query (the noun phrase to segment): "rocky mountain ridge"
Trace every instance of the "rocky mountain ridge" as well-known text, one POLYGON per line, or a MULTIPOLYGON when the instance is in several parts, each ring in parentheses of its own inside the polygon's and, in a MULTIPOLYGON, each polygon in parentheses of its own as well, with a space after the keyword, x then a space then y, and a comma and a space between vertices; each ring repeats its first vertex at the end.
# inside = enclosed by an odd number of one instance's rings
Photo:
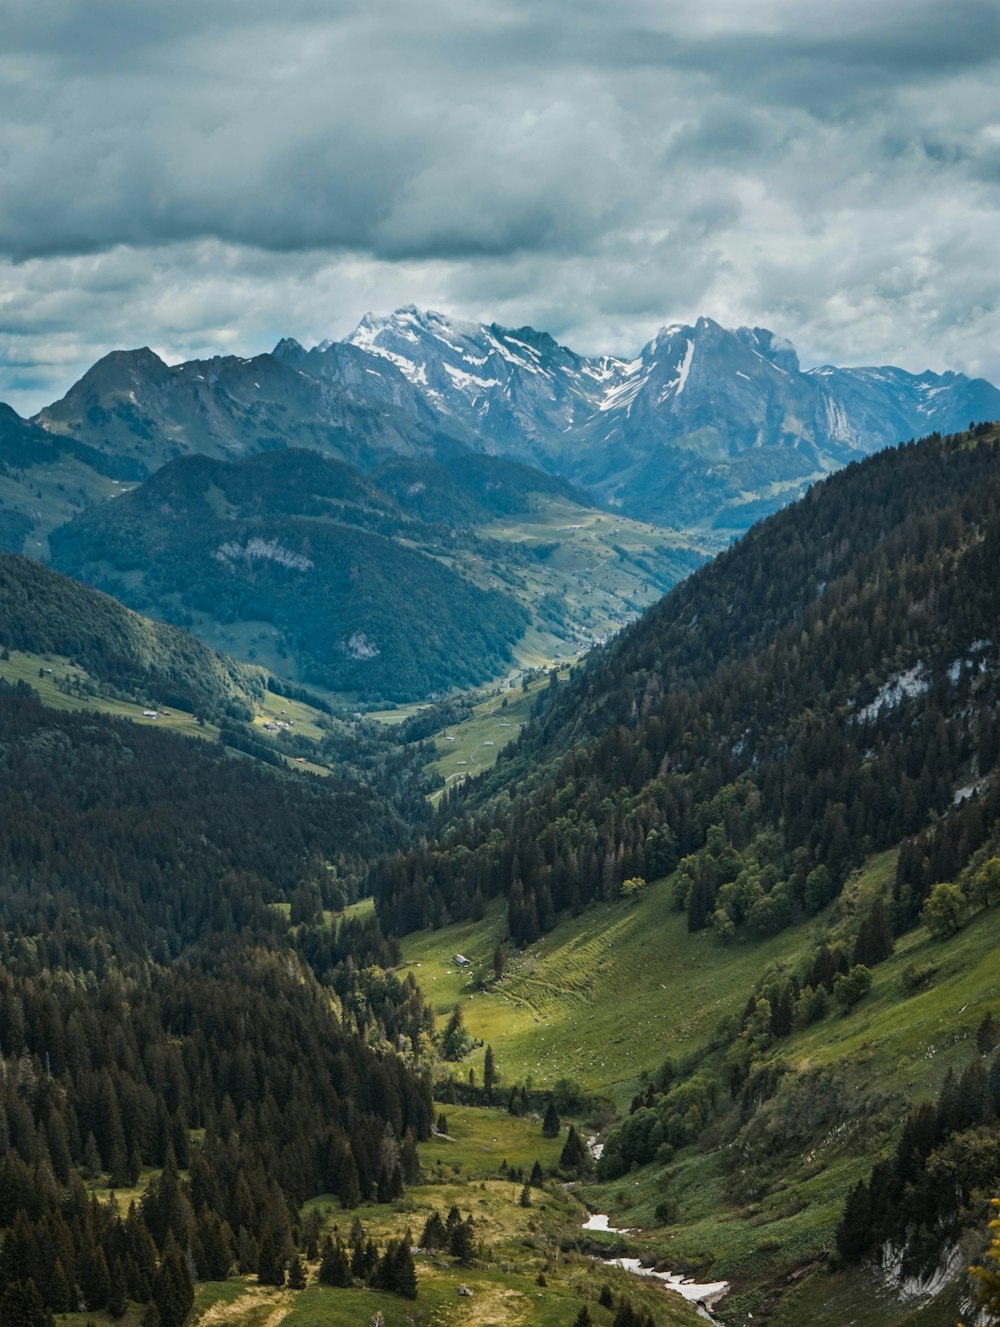
POLYGON ((897 367, 818 367, 803 372, 792 344, 765 328, 726 329, 709 318, 664 327, 633 359, 583 356, 534 328, 479 324, 408 306, 382 318, 367 313, 348 338, 307 349, 289 337, 268 354, 167 365, 148 349, 114 352, 97 363, 62 399, 37 414, 32 423, 147 475, 170 459, 193 451, 229 458, 282 447, 308 447, 369 470, 392 454, 441 458, 471 450, 509 457, 585 486, 601 503, 640 519, 716 532, 720 543, 801 493, 808 484, 857 457, 910 437, 957 431, 972 422, 1000 417, 1000 389, 958 373, 911 373, 897 367))

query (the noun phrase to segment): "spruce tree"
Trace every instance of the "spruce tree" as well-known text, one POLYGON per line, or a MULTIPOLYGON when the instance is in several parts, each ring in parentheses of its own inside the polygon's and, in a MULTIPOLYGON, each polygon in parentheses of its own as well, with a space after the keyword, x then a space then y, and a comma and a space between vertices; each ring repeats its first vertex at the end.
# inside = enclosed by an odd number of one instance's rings
POLYGON ((560 1131, 561 1124, 558 1113, 555 1106, 554 1100, 550 1098, 543 1118, 542 1127, 542 1132, 544 1136, 552 1138, 557 1137, 560 1131))
POLYGON ((167 1241, 153 1285, 152 1294, 153 1302, 158 1310, 161 1327, 181 1327, 194 1303, 194 1292, 186 1261, 171 1234, 168 1234, 167 1241))
POLYGON ((486 1045, 483 1075, 483 1089, 488 1102, 492 1102, 494 1087, 496 1083, 496 1075, 494 1053, 491 1045, 486 1045))
POLYGON ((559 1160, 560 1167, 565 1171, 577 1174, 586 1166, 589 1158, 586 1146, 571 1123, 559 1160))

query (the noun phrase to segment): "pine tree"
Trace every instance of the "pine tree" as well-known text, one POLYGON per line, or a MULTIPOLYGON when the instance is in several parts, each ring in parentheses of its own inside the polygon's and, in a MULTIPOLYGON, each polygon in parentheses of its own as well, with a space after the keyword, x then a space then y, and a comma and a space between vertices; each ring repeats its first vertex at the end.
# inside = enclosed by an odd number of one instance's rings
POLYGON ((492 1046, 488 1044, 485 1051, 483 1075, 483 1089, 488 1102, 492 1102, 496 1076, 494 1056, 492 1046))
POLYGON ((577 1174, 587 1166, 589 1157, 586 1146, 571 1123, 568 1131, 567 1138, 560 1155, 559 1164, 564 1171, 577 1174))
POLYGON ((158 1310, 161 1327, 181 1327, 194 1303, 194 1291, 185 1259, 173 1238, 172 1234, 168 1234, 167 1241, 153 1285, 152 1292, 153 1302, 158 1310))
POLYGON ((544 1136, 552 1138, 557 1137, 560 1131, 561 1125, 558 1113, 555 1106, 554 1100, 550 1098, 543 1118, 542 1127, 542 1132, 544 1136))
POLYGON ((301 1290, 305 1288, 306 1284, 306 1272, 299 1254, 295 1254, 290 1262, 288 1272, 288 1285, 290 1289, 297 1290, 301 1290))

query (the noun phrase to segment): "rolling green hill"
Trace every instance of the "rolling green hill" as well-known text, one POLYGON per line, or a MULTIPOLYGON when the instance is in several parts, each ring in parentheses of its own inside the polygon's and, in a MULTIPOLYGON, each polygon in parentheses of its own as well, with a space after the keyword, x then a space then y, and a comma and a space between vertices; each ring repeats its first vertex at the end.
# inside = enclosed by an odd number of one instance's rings
POLYGON ((261 668, 243 664, 206 647, 182 630, 146 619, 107 596, 72 581, 25 557, 0 553, 0 639, 7 648, 74 658, 91 677, 119 687, 125 697, 137 691, 143 696, 154 694, 162 705, 215 717, 227 715, 250 720, 265 694, 268 675, 261 668))
POLYGON ((582 507, 570 486, 512 462, 466 456, 453 463, 393 460, 371 475, 313 452, 281 450, 236 463, 191 456, 172 462, 138 488, 80 515, 50 536, 53 564, 141 610, 189 627, 207 640, 305 682, 367 698, 405 700, 488 682, 524 663, 535 664, 558 652, 576 652, 596 634, 608 634, 702 556, 666 532, 643 528, 582 507))

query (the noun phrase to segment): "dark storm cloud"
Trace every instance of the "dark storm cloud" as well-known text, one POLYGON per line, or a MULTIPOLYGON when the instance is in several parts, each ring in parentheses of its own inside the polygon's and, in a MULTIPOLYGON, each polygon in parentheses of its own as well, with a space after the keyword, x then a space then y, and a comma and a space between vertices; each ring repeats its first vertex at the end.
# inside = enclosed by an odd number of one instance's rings
POLYGON ((868 354, 914 362, 930 324, 938 337, 926 361, 1000 372, 1000 356, 981 348, 996 339, 1000 281, 985 258, 1000 196, 1000 8, 994 3, 790 3, 786 0, 495 0, 297 0, 279 7, 261 0, 16 0, 6 8, 0 70, 0 257, 6 257, 0 312, 0 368, 46 357, 53 380, 110 342, 155 342, 167 353, 258 347, 266 332, 344 333, 365 307, 430 302, 466 315, 540 321, 586 348, 631 351, 659 322, 708 312, 724 321, 790 320, 778 329, 821 359, 868 354), (953 312, 969 291, 956 259, 974 263, 982 291, 962 321, 953 312))

